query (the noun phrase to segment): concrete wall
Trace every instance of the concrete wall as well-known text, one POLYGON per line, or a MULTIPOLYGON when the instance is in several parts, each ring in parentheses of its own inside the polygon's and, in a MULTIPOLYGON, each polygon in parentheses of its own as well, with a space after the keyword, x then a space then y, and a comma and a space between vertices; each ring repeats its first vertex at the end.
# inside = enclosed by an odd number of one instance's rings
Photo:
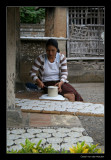
POLYGON ((15 17, 16 13, 16 8, 14 7, 7 7, 7 56, 6 54, 7 62, 7 108, 14 108, 15 104, 15 96, 14 92, 15 86, 15 77, 16 69, 15 71, 16 67, 16 29, 15 31, 16 25, 16 21, 15 17))
POLYGON ((30 77, 29 76, 29 72, 33 63, 34 63, 34 59, 39 55, 45 52, 45 46, 46 42, 42 41, 38 41, 24 40, 26 41, 22 40, 21 42, 21 46, 20 59, 20 79, 22 83, 24 83, 28 81, 32 81, 30 77))
POLYGON ((44 37, 45 33, 45 24, 43 23, 41 24, 20 24, 20 36, 33 37, 33 36, 36 37, 44 37))
POLYGON ((85 60, 87 61, 83 60, 78 60, 73 61, 68 61, 68 80, 73 83, 86 82, 104 82, 104 60, 85 60))

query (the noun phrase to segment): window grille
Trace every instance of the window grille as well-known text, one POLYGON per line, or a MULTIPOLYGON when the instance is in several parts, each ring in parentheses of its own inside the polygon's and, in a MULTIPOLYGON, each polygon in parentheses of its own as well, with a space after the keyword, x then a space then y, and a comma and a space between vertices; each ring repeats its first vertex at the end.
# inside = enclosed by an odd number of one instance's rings
POLYGON ((69 19, 68 32, 68 38, 69 38, 67 51, 68 53, 68 57, 87 56, 104 56, 104 47, 103 40, 101 37, 101 35, 104 31, 104 7, 69 7, 68 15, 69 19))
POLYGON ((95 24, 95 25, 97 24, 104 25, 104 8, 102 7, 97 8, 87 7, 82 7, 84 8, 78 7, 71 8, 73 7, 69 8, 69 25, 73 24, 71 23, 78 25, 79 25, 95 24))

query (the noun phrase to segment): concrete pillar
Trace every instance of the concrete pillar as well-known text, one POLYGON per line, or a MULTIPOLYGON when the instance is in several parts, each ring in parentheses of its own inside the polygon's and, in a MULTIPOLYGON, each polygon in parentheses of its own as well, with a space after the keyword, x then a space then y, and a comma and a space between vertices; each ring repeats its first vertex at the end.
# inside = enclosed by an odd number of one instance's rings
POLYGON ((46 8, 45 19, 45 37, 54 37, 54 17, 55 7, 48 7, 46 8))
POLYGON ((15 14, 16 28, 15 27, 16 33, 16 74, 15 81, 17 82, 21 82, 20 77, 20 54, 21 50, 20 52, 21 47, 20 34, 20 16, 19 7, 16 7, 15 14))
POLYGON ((16 27, 16 15, 15 17, 16 8, 14 7, 7 7, 7 52, 6 56, 7 60, 6 59, 7 65, 7 109, 11 109, 15 108, 15 95, 14 91, 15 87, 15 81, 16 65, 16 29, 15 31, 16 27))
POLYGON ((67 24, 67 8, 65 7, 48 7, 47 9, 46 7, 46 12, 45 27, 45 36, 48 37, 62 37, 66 38, 67 24))
MULTIPOLYGON (((47 8, 46 9, 45 25, 45 36, 48 37, 61 37, 66 38, 67 34, 66 36, 67 30, 67 7, 49 7, 47 8)), ((58 42, 60 51, 65 55, 66 55, 66 41, 62 40, 59 40, 58 42)))
POLYGON ((67 8, 63 7, 57 7, 55 8, 54 19, 54 37, 62 37, 66 38, 66 37, 67 27, 66 29, 67 25, 67 8))

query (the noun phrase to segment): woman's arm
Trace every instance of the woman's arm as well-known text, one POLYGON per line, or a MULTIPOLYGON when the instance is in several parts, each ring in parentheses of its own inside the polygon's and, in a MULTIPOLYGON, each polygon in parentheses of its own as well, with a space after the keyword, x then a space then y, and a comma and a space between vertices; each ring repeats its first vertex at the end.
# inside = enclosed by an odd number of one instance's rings
POLYGON ((31 69, 30 72, 29 72, 31 77, 34 82, 36 82, 39 87, 42 88, 45 86, 43 82, 38 78, 37 73, 37 72, 40 68, 42 64, 41 57, 40 56, 34 60, 34 64, 33 64, 31 69))
POLYGON ((62 54, 60 58, 61 67, 60 76, 60 82, 56 83, 55 86, 58 86, 58 91, 61 92, 62 90, 61 91, 61 86, 62 86, 65 81, 66 83, 68 73, 67 68, 67 62, 65 56, 62 54))
POLYGON ((38 78, 37 73, 37 71, 38 71, 40 67, 40 62, 39 64, 37 57, 34 61, 34 64, 33 64, 29 73, 30 76, 35 83, 38 78))
POLYGON ((62 53, 60 61, 61 65, 61 72, 59 73, 61 73, 60 77, 60 81, 61 81, 65 82, 67 79, 68 73, 67 66, 67 62, 66 58, 62 53))
POLYGON ((34 61, 34 63, 31 68, 30 73, 29 71, 30 76, 34 82, 36 82, 38 78, 37 73, 39 70, 40 72, 40 68, 43 64, 43 59, 42 55, 38 56, 34 61))
POLYGON ((57 86, 58 86, 58 91, 61 92, 62 91, 61 87, 64 82, 62 81, 59 82, 54 85, 57 86))
POLYGON ((36 81, 38 86, 41 88, 45 87, 44 83, 38 78, 36 81))

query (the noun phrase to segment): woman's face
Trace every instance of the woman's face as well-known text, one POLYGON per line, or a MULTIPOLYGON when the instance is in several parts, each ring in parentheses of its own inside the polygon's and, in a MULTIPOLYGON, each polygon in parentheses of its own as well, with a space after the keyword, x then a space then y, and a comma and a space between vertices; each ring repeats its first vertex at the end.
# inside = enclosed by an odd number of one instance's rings
POLYGON ((52 58, 56 56, 57 50, 57 48, 51 45, 49 45, 48 47, 47 45, 46 52, 48 56, 48 57, 52 58))

